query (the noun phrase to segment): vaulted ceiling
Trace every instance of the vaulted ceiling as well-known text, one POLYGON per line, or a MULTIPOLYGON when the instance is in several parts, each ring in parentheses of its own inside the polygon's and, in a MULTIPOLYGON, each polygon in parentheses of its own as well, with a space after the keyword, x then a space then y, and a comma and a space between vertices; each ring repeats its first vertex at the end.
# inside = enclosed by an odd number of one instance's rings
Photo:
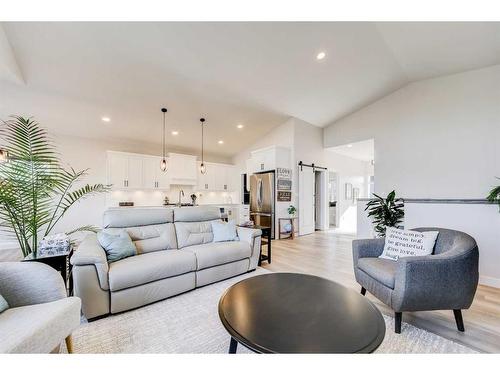
POLYGON ((483 67, 500 63, 500 23, 369 23, 365 22, 271 23, 122 23, 105 22, 101 23, 2 23, 0 30, 0 118, 4 119, 13 114, 32 115, 55 132, 95 138, 114 138, 159 144, 161 140, 161 106, 168 107, 168 143, 180 149, 195 150, 199 148, 200 130, 198 118, 207 117, 207 152, 228 156, 233 155, 293 115, 318 126, 324 126, 394 91, 412 81, 483 67), (327 54, 323 60, 317 60, 316 56, 321 50, 327 54), (107 123, 100 120, 104 115, 112 119, 107 123), (176 137, 169 133, 174 130, 180 132, 176 137))

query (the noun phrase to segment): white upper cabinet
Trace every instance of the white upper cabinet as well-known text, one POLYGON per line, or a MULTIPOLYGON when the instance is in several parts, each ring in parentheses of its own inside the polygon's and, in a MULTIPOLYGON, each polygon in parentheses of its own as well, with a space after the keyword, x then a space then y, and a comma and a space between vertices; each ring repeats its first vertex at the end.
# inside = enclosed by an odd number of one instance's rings
POLYGON ((170 185, 169 174, 169 169, 165 173, 160 169, 161 157, 147 157, 147 156, 143 158, 143 188, 150 189, 169 189, 170 185))
POLYGON ((237 184, 235 183, 236 175, 235 177, 236 169, 231 165, 212 163, 205 162, 206 169, 206 173, 202 175, 199 169, 200 163, 198 163, 198 176, 197 191, 224 191, 231 192, 237 190, 237 184))
POLYGON ((161 171, 160 167, 161 157, 112 151, 107 151, 107 177, 108 183, 113 185, 113 189, 147 189, 168 190, 171 185, 194 185, 198 191, 221 191, 232 192, 238 189, 236 169, 231 165, 212 163, 206 163, 206 174, 200 174, 200 163, 196 161, 196 156, 170 153, 168 159, 168 168, 166 172, 161 171))
POLYGON ((108 173, 108 184, 112 184, 114 189, 133 188, 142 188, 142 157, 138 155, 114 152, 108 152, 108 163, 107 167, 108 173))
POLYGON ((169 153, 169 164, 168 171, 170 175, 170 183, 178 185, 197 185, 197 165, 196 156, 190 155, 181 154, 173 153, 169 153))
POLYGON ((247 160, 247 174, 250 175, 256 173, 267 171, 274 170, 279 167, 284 168, 290 168, 290 150, 284 147, 272 146, 263 149, 257 150, 251 152, 251 158, 247 160))

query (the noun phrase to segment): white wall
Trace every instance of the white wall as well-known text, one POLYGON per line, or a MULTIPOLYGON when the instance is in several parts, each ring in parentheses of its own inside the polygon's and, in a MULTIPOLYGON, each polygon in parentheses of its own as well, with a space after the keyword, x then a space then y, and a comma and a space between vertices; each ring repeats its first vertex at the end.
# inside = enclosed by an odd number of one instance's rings
MULTIPOLYGON (((401 198, 428 198, 469 199, 484 198, 492 187, 499 184, 495 177, 500 175, 500 65, 491 67, 413 83, 382 99, 328 126, 324 132, 324 145, 329 147, 373 138, 375 147, 375 192, 384 195, 394 189, 401 198)), ((405 227, 432 225, 465 231, 475 237, 480 249, 480 269, 481 283, 500 287, 500 262, 498 221, 500 216, 496 207, 485 204, 441 204, 413 203, 406 206, 405 227)), ((358 208, 358 236, 370 236, 369 221, 364 217, 363 202, 358 208)))
POLYGON ((325 148, 373 138, 375 145, 376 192, 386 194, 395 188, 399 196, 410 198, 484 198, 490 188, 498 182, 494 177, 500 175, 500 65, 492 67, 413 83, 378 101, 328 126, 324 131, 325 148))

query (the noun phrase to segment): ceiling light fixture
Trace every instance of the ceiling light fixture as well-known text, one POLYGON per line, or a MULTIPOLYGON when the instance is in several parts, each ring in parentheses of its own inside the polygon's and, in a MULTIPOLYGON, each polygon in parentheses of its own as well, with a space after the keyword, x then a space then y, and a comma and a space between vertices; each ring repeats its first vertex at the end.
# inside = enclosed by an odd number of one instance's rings
POLYGON ((237 126, 238 129, 242 129, 244 126, 245 125, 239 124, 237 126))
POLYGON ((179 134, 179 132, 177 131, 172 131, 171 134, 175 136, 179 134))
POLYGON ((348 144, 347 147, 350 148, 354 146, 352 144, 348 144))
POLYGON ((205 118, 200 118, 201 126, 201 157, 200 172, 201 174, 205 174, 206 172, 206 167, 204 163, 204 126, 205 118))
POLYGON ((316 60, 321 60, 325 58, 326 57, 326 53, 322 51, 323 52, 319 52, 316 57, 318 59, 316 60))
POLYGON ((166 115, 167 109, 162 107, 161 111, 163 114, 163 142, 162 155, 162 159, 160 165, 160 169, 164 172, 166 172, 168 168, 168 163, 166 157, 165 137, 166 129, 166 115))
POLYGON ((109 122, 112 120, 108 117, 103 117, 100 119, 104 122, 109 122))
POLYGON ((218 143, 219 144, 224 144, 224 141, 223 140, 219 140, 218 143))

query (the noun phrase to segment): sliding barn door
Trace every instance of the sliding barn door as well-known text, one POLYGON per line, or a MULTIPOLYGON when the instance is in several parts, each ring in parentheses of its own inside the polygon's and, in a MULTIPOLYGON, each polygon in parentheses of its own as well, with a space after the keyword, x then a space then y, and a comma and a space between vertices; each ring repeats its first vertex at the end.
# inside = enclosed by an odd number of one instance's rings
POLYGON ((298 184, 299 192, 299 213, 299 235, 306 235, 314 232, 315 228, 315 176, 312 168, 305 167, 300 170, 300 166, 298 174, 299 178, 298 184))

